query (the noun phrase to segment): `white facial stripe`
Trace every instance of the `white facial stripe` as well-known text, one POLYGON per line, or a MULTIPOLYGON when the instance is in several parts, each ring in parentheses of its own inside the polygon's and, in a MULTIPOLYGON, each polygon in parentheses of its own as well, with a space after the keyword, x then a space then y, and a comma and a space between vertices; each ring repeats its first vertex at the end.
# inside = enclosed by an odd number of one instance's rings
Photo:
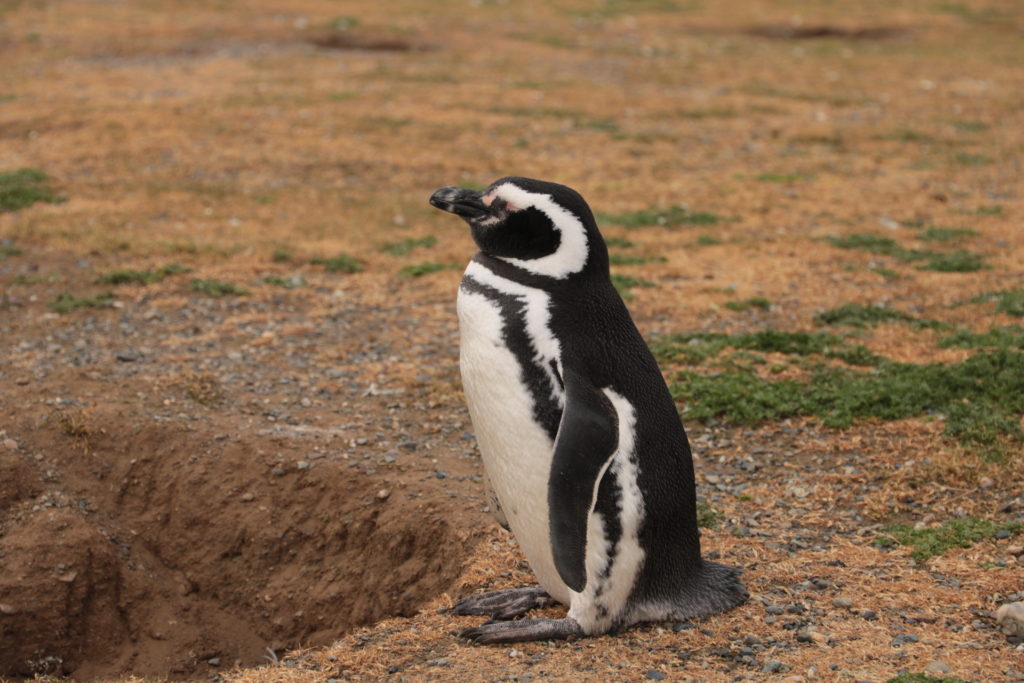
POLYGON ((586 264, 589 251, 586 231, 582 223, 571 213, 556 203, 550 195, 530 192, 510 183, 505 183, 493 189, 490 194, 501 198, 518 209, 533 207, 546 214, 561 237, 558 249, 552 254, 536 259, 502 258, 506 261, 535 274, 561 279, 582 270, 586 264))

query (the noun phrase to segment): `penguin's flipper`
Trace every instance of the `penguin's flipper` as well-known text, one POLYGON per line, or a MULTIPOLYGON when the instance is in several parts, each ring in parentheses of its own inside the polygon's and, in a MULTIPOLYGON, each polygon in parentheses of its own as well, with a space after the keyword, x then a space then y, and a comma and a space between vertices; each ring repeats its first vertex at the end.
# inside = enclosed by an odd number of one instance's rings
POLYGON ((575 592, 582 592, 586 584, 585 556, 588 520, 603 470, 617 448, 618 432, 616 412, 604 393, 578 374, 566 372, 564 378, 565 404, 556 438, 548 488, 549 523, 550 539, 555 566, 564 583, 575 592))

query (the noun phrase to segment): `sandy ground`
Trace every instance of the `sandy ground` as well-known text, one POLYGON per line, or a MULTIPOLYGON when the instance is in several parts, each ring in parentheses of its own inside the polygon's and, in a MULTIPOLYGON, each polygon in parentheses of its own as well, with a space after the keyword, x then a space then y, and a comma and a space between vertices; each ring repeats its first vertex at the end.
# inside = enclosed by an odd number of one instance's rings
MULTIPOLYGON (((679 205, 718 216, 716 224, 624 228, 606 220, 604 234, 634 243, 624 253, 665 259, 613 269, 655 284, 633 289, 629 306, 646 336, 693 331, 812 330, 814 315, 844 303, 872 303, 979 331, 1017 321, 985 304, 954 306, 980 293, 1024 287, 1021 190, 1024 143, 1024 14, 1013 0, 893 3, 624 1, 375 3, 330 1, 208 3, 204 2, 0 2, 0 170, 41 169, 63 199, 0 215, 0 676, 142 677, 247 681, 396 680, 882 680, 940 662, 966 681, 1024 680, 1024 655, 995 628, 991 612, 1023 589, 1018 537, 980 542, 917 565, 906 548, 876 547, 879 529, 894 522, 936 524, 964 514, 1003 523, 1021 521, 1021 458, 986 463, 942 435, 942 421, 925 418, 831 430, 810 418, 748 426, 690 423, 701 497, 722 513, 718 528, 705 530, 705 550, 745 570, 749 604, 695 624, 656 624, 581 642, 470 648, 451 634, 478 621, 450 616, 444 609, 466 592, 532 581, 514 540, 491 522, 458 378, 454 291, 474 245, 459 224, 425 204, 434 188, 523 174, 573 185, 604 215, 679 205), (932 272, 894 257, 832 247, 827 238, 871 233, 920 249, 924 227, 966 227, 976 232, 951 246, 982 255, 989 267, 973 272, 932 272), (96 278, 120 268, 158 269, 173 263, 192 270, 147 284, 96 284, 96 278), (48 305, 61 294, 94 295, 112 292, 108 305, 60 314, 48 305), (249 293, 216 298, 190 288, 194 278, 229 282, 249 293), (310 261, 345 253, 360 263, 360 273, 333 272, 310 261), (726 301, 767 298, 769 310, 730 311, 726 301), (401 269, 429 263, 444 267, 416 278, 401 269), (382 245, 422 241, 404 255, 382 245)), ((971 352, 936 348, 936 331, 889 325, 862 331, 857 341, 896 361, 951 363, 971 352)))

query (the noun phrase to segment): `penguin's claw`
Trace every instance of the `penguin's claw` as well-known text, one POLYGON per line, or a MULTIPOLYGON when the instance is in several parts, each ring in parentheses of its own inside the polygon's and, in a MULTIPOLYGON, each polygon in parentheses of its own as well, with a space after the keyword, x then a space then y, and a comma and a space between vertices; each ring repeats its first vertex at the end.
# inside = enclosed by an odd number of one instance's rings
POLYGON ((461 600, 453 606, 452 613, 456 615, 486 615, 495 620, 510 620, 522 615, 531 610, 550 606, 557 603, 544 589, 538 586, 493 591, 467 597, 461 600))
POLYGON ((488 622, 479 626, 463 630, 458 635, 476 644, 484 645, 549 640, 562 640, 580 638, 585 635, 578 623, 571 617, 561 619, 538 619, 514 621, 488 622))

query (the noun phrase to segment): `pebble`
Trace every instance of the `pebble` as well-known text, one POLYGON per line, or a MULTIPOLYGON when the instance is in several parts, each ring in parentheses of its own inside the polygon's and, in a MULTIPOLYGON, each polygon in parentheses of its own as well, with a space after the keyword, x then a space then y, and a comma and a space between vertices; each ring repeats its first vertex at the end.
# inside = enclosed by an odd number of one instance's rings
POLYGON ((995 532, 995 538, 1000 540, 1005 539, 1010 537, 1010 531, 1006 529, 1000 529, 995 532))
POLYGON ((438 479, 445 479, 449 476, 445 471, 441 470, 435 470, 434 476, 438 479))
POLYGON ((14 606, 7 603, 0 603, 0 614, 11 615, 16 614, 18 610, 14 606))
POLYGON ((852 599, 847 597, 838 597, 833 599, 832 603, 834 607, 841 608, 848 608, 852 607, 853 603, 852 599))
POLYGON ((272 475, 277 476, 282 476, 286 474, 286 471, 280 467, 276 467, 271 470, 272 475))
POLYGON ((210 666, 215 667, 219 667, 221 663, 221 661, 219 657, 214 657, 209 659, 208 658, 207 662, 210 666))
POLYGON ((823 590, 828 588, 832 585, 828 581, 820 578, 815 578, 811 580, 812 587, 818 590, 823 590))
POLYGON ((250 492, 245 492, 247 493, 242 494, 240 498, 241 502, 252 502, 255 498, 254 494, 250 492))
POLYGON ((665 674, 657 670, 650 670, 646 672, 646 677, 650 680, 665 680, 666 676, 665 674))
POLYGON ((306 470, 311 468, 312 464, 305 460, 301 460, 296 463, 297 470, 306 470))
POLYGON ((876 610, 865 609, 860 612, 861 617, 866 620, 872 621, 878 619, 876 610))
POLYGON ((689 622, 682 622, 676 622, 672 627, 672 632, 679 632, 685 630, 693 629, 695 625, 689 622))
POLYGON ((391 490, 386 488, 378 491, 376 495, 377 499, 382 500, 386 500, 391 494, 391 490))
POLYGON ((765 609, 766 613, 773 615, 780 615, 784 613, 784 608, 778 605, 768 605, 765 609))
POLYGON ((116 354, 116 359, 121 362, 135 362, 138 358, 138 354, 133 351, 123 351, 116 354))
POLYGON ((784 671, 787 669, 786 665, 782 662, 778 660, 771 660, 766 662, 762 669, 763 672, 772 673, 779 673, 784 671))
POLYGON ((1000 626, 1004 634, 1012 636, 1024 636, 1024 602, 1015 602, 1001 605, 995 613, 996 621, 1000 626))
POLYGON ((895 638, 893 638, 890 644, 893 647, 898 647, 906 643, 915 643, 919 641, 918 636, 908 633, 898 634, 895 638))
POLYGON ((805 631, 801 631, 796 634, 796 641, 801 642, 808 643, 813 641, 813 639, 809 632, 805 631))
POLYGON ((17 443, 14 439, 8 438, 3 440, 3 445, 6 450, 15 451, 19 448, 17 443))
POLYGON ((942 675, 952 673, 951 667, 945 663, 940 661, 933 661, 926 665, 923 670, 925 674, 938 674, 942 675))

